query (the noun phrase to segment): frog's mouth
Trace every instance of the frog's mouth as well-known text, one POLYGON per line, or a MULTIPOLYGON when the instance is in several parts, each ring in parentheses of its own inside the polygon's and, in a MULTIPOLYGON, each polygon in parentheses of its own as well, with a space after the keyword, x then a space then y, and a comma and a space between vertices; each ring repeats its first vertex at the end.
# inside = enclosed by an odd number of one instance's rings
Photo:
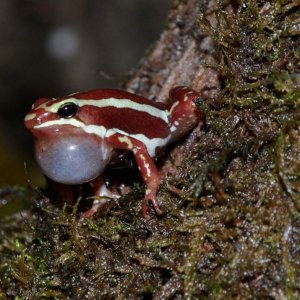
POLYGON ((75 135, 55 135, 39 136, 35 142, 35 151, 36 159, 44 174, 51 179, 59 183, 74 185, 83 183, 92 180, 101 174, 111 159, 112 153, 112 149, 101 139, 92 135, 85 135, 87 136, 73 134, 75 135))

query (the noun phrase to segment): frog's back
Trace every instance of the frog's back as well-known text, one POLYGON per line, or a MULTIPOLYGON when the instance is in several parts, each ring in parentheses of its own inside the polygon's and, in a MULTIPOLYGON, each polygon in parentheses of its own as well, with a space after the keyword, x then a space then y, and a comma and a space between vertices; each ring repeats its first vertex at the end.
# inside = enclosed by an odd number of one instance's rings
POLYGON ((89 120, 90 125, 91 124, 104 126, 108 130, 115 130, 118 132, 134 137, 138 135, 144 135, 147 139, 164 138, 168 137, 170 133, 168 123, 168 117, 164 104, 160 103, 156 103, 140 96, 123 91, 106 89, 104 90, 95 90, 88 92, 71 95, 64 98, 71 100, 75 97, 80 108, 78 117, 84 120, 89 120))

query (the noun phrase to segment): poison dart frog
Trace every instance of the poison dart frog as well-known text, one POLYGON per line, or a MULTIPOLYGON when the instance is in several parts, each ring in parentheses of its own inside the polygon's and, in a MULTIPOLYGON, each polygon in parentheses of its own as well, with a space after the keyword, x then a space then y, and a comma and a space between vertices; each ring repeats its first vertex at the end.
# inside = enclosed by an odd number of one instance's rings
MULTIPOLYGON (((44 174, 54 181, 70 185, 74 185, 91 182, 103 172, 116 157, 119 149, 132 151, 138 167, 146 186, 145 196, 142 202, 142 213, 145 218, 149 218, 148 202, 152 203, 157 214, 161 214, 156 196, 160 182, 160 177, 153 159, 169 144, 177 140, 186 134, 202 120, 205 116, 196 108, 195 101, 200 98, 200 94, 188 87, 179 86, 174 88, 170 91, 169 96, 172 102, 168 104, 158 103, 129 92, 112 89, 101 89, 77 93, 55 99, 41 98, 36 101, 25 117, 25 127, 31 131, 35 138, 35 153, 37 161, 44 174)), ((99 202, 94 201, 93 207, 83 214, 85 218, 90 216, 99 208, 99 202)))

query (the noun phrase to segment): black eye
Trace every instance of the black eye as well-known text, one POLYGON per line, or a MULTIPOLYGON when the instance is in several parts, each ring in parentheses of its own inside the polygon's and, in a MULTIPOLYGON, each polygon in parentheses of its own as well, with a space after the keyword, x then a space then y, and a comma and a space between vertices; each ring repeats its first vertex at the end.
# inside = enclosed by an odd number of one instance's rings
POLYGON ((78 111, 78 107, 75 103, 69 102, 68 103, 64 103, 58 110, 57 112, 60 117, 65 118, 70 118, 74 116, 77 112, 78 111))

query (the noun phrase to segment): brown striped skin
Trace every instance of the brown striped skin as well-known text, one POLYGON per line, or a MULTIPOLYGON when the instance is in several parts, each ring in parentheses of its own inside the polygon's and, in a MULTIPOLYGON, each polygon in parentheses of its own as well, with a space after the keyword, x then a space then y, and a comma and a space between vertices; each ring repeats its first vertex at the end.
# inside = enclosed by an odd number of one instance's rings
POLYGON ((77 119, 83 121, 86 125, 88 121, 91 124, 100 124, 106 128, 117 128, 129 134, 142 134, 146 136, 150 139, 157 138, 155 137, 166 138, 169 134, 169 126, 166 122, 159 118, 152 116, 145 112, 138 111, 128 108, 119 108, 111 107, 99 108, 92 106, 87 105, 83 107, 82 106, 77 116, 77 119))
POLYGON ((34 127, 47 121, 52 121, 61 119, 56 112, 50 112, 45 110, 44 108, 40 109, 38 107, 44 103, 46 107, 51 107, 56 103, 60 103, 65 100, 72 98, 80 100, 87 100, 87 104, 79 109, 78 113, 76 115, 76 119, 87 125, 101 125, 108 129, 113 128, 119 129, 129 134, 143 134, 150 139, 158 137, 165 138, 170 134, 168 121, 155 117, 146 112, 136 110, 129 107, 125 108, 119 108, 111 106, 98 108, 92 104, 88 104, 89 100, 96 100, 99 102, 107 102, 107 99, 113 98, 116 99, 129 99, 136 103, 149 106, 165 112, 168 106, 162 103, 158 103, 128 92, 110 89, 105 89, 103 90, 95 90, 88 92, 79 93, 72 95, 59 98, 53 100, 45 98, 38 99, 34 105, 33 108, 28 114, 35 113, 37 116, 33 119, 29 121, 25 121, 25 126, 34 133, 34 127))
MULTIPOLYGON (((194 101, 201 96, 195 91, 186 87, 176 87, 169 92, 173 103, 168 105, 154 102, 134 94, 118 90, 107 89, 78 93, 55 99, 42 98, 36 101, 31 110, 25 117, 25 125, 34 135, 36 139, 36 152, 40 165, 47 176, 53 179, 64 183, 65 177, 69 184, 76 184, 94 179, 95 170, 93 161, 88 161, 94 157, 102 164, 99 170, 103 170, 114 156, 113 151, 119 149, 129 150, 134 153, 139 169, 146 185, 146 193, 142 203, 142 213, 145 218, 149 218, 148 203, 151 202, 157 214, 161 214, 156 197, 160 181, 159 174, 152 158, 169 143, 180 138, 193 128, 199 121, 204 119, 203 115, 197 111, 194 101), (82 175, 71 169, 80 161, 86 174, 82 175), (85 165, 89 165, 92 170, 88 171, 85 165), (83 146, 90 142, 91 148, 83 146), (68 159, 68 164, 63 163, 68 159), (60 165, 55 164, 58 160, 60 165), (52 158, 56 155, 57 159, 52 158), (88 164, 84 163, 85 159, 88 164)), ((82 217, 88 217, 95 213, 99 206, 99 201, 90 209, 82 217)), ((96 187, 95 190, 103 190, 96 187)))

